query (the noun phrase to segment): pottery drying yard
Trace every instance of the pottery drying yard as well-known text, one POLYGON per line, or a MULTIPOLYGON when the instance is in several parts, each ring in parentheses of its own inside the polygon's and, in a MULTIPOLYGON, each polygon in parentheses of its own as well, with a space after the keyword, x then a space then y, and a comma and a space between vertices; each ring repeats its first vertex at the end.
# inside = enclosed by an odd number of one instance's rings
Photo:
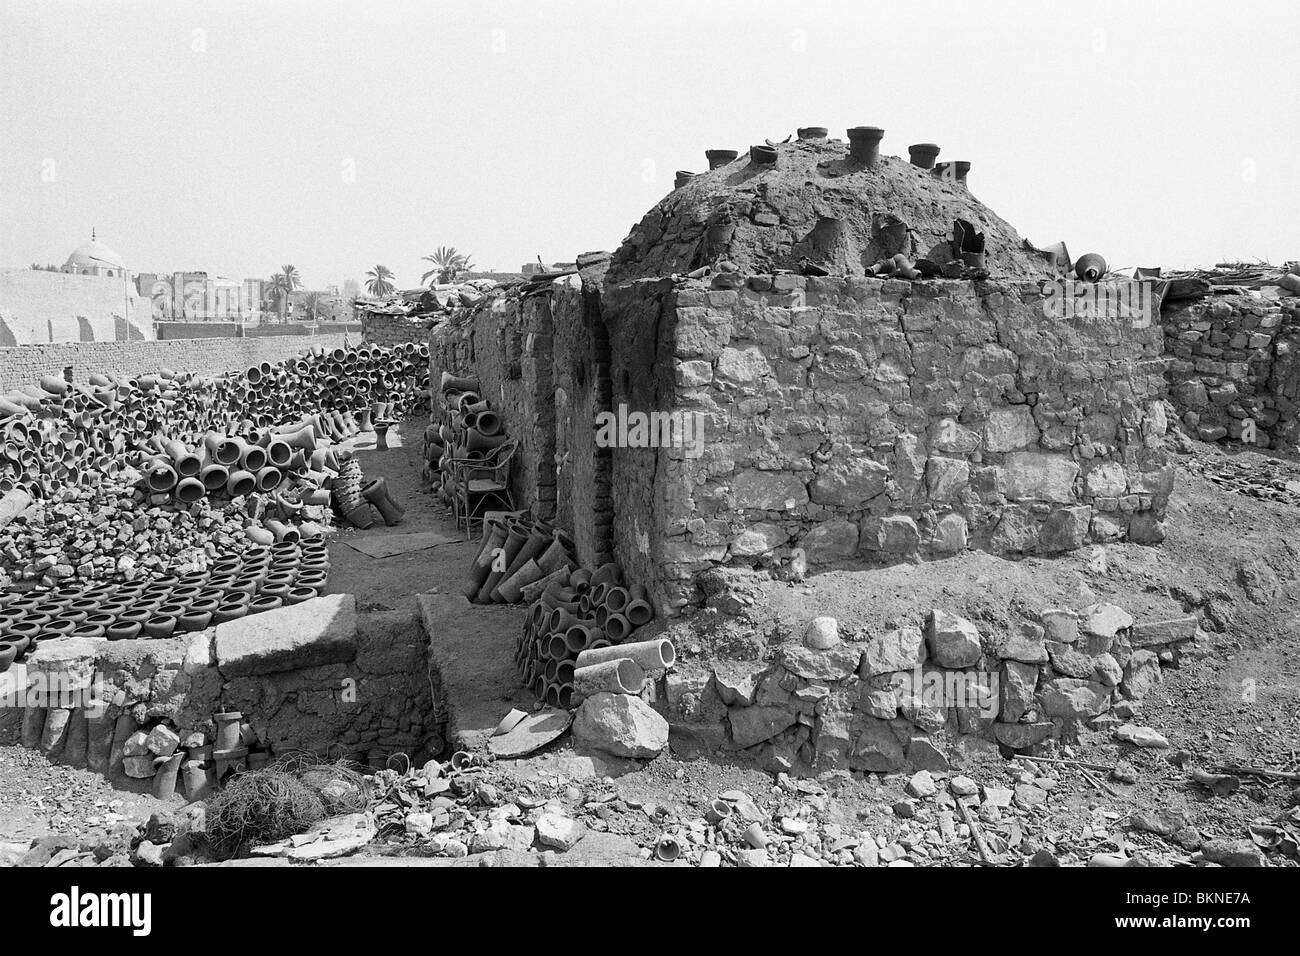
POLYGON ((0 863, 27 866, 1034 866, 1297 866, 1300 837, 1300 559, 1295 532, 1300 514, 1300 267, 1220 267, 1193 273, 1110 273, 1103 257, 1030 244, 972 194, 973 168, 921 143, 904 159, 881 152, 882 129, 856 126, 841 139, 818 127, 747 151, 716 150, 635 226, 619 249, 519 280, 438 286, 426 297, 373 303, 364 339, 218 371, 155 367, 42 374, 0 396, 0 863))

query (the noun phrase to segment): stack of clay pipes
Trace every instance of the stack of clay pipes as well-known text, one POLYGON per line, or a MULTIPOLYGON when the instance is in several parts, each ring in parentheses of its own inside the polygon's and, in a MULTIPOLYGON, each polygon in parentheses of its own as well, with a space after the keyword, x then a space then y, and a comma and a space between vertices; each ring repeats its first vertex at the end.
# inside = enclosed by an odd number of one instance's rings
POLYGON ((425 433, 425 458, 424 475, 430 483, 436 485, 439 498, 448 503, 454 499, 456 477, 455 462, 483 461, 489 458, 494 450, 508 439, 501 416, 491 409, 489 400, 481 397, 477 380, 468 378, 457 378, 444 371, 439 390, 439 410, 425 433))
MULTIPOLYGON (((277 363, 264 362, 245 371, 205 377, 166 369, 133 378, 109 374, 92 374, 84 384, 46 375, 38 383, 0 396, 0 495, 19 487, 36 498, 51 498, 68 485, 91 485, 122 470, 138 457, 153 461, 165 456, 177 464, 167 446, 176 443, 176 456, 189 464, 211 433, 258 445, 275 429, 316 423, 316 437, 342 438, 352 429, 369 429, 373 418, 391 419, 428 404, 426 346, 411 345, 325 350, 317 345, 300 357, 277 363)), ((197 485, 186 483, 182 495, 197 495, 197 485)))
POLYGON ((634 631, 651 620, 654 612, 643 587, 624 587, 620 567, 611 562, 594 569, 568 569, 522 588, 522 598, 530 603, 530 612, 517 644, 515 660, 525 686, 548 705, 567 709, 594 692, 641 693, 646 671, 661 670, 672 664, 673 653, 670 641, 649 641, 667 661, 655 667, 649 667, 652 657, 631 638, 634 631), (600 664, 599 671, 579 672, 600 664), (608 664, 631 659, 634 664, 608 664))

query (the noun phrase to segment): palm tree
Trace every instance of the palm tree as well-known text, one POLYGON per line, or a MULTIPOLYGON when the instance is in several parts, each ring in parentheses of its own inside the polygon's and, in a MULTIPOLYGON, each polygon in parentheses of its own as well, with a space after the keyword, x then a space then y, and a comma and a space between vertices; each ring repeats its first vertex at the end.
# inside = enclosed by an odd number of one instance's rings
POLYGON ((390 269, 383 265, 375 265, 367 274, 369 280, 366 284, 366 289, 372 296, 379 297, 391 293, 395 288, 395 284, 391 281, 394 275, 390 269))
POLYGON ((324 297, 321 292, 311 291, 304 296, 303 303, 308 316, 309 321, 314 324, 318 321, 318 317, 324 302, 324 297))
POLYGON ((460 253, 453 247, 442 246, 437 249, 433 255, 421 257, 435 266, 421 277, 421 283, 429 282, 430 277, 436 277, 438 283, 449 283, 455 281, 458 275, 472 269, 472 263, 467 255, 460 253))
POLYGON ((295 266, 289 264, 281 267, 281 272, 272 275, 269 281, 269 293, 276 298, 282 322, 286 321, 289 298, 292 292, 298 288, 301 283, 300 276, 295 266))

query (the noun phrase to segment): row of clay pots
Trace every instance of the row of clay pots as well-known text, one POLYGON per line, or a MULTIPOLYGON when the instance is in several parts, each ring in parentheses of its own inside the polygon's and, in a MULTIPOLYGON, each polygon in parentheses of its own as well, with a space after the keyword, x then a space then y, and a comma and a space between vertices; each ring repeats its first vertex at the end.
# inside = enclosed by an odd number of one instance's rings
POLYGON ((0 643, 28 642, 15 652, 19 659, 36 642, 62 637, 125 639, 168 637, 314 598, 326 587, 329 566, 328 551, 323 542, 253 547, 241 554, 219 558, 207 572, 116 585, 106 584, 83 588, 59 588, 6 597, 2 606, 4 624, 0 626, 0 643))

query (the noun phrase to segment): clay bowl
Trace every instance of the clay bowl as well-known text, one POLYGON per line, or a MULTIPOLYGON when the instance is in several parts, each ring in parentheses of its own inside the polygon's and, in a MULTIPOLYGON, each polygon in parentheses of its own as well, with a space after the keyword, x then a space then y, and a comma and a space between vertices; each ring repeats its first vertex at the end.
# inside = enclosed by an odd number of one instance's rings
POLYGON ((0 643, 13 645, 17 650, 17 657, 20 661, 24 655, 34 642, 33 638, 25 637, 12 636, 0 639, 0 643))
POLYGON ((179 619, 178 626, 181 631, 188 632, 194 632, 203 630, 211 624, 216 605, 209 610, 197 611, 192 608, 186 611, 179 619))
POLYGON ((188 604, 184 602, 173 601, 169 601, 156 608, 154 614, 155 617, 169 617, 178 619, 188 608, 188 604))
POLYGON ((76 629, 80 621, 69 620, 65 618, 61 618, 44 625, 40 639, 51 639, 70 636, 76 629))
POLYGON ((42 632, 43 622, 38 622, 27 620, 18 620, 4 627, 0 632, 0 639, 7 640, 14 640, 18 638, 22 638, 32 641, 42 632))
POLYGON ((120 621, 106 629, 106 637, 111 641, 136 639, 142 631, 142 623, 135 621, 120 621))
POLYGON ((314 588, 299 585, 291 588, 284 597, 285 603, 291 605, 300 603, 304 601, 312 599, 318 596, 318 590, 314 588))
POLYGON ((256 597, 250 602, 249 609, 250 614, 260 613, 278 608, 283 605, 283 601, 282 597, 267 594, 263 594, 256 597))
POLYGON ((8 642, 0 642, 0 673, 6 672, 18 657, 19 651, 15 644, 8 642))
POLYGON ((84 622, 77 626, 71 635, 73 638, 90 639, 97 639, 105 637, 105 629, 104 625, 84 622))
POLYGON ((143 636, 153 639, 158 639, 170 637, 176 629, 178 621, 174 616, 155 613, 143 626, 143 636))
POLYGON ((222 623, 238 619, 248 614, 250 606, 251 597, 249 600, 228 600, 220 605, 214 613, 212 619, 214 623, 222 623))

